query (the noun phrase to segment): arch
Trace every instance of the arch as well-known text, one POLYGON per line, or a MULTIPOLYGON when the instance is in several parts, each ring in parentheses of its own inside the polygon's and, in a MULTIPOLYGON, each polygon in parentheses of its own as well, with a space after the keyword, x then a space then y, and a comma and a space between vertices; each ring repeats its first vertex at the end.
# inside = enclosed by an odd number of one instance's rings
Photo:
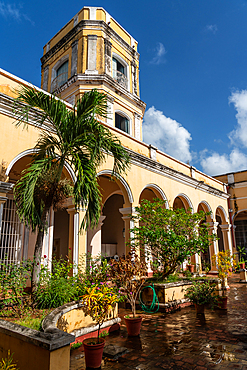
MULTIPOLYGON (((29 155, 33 155, 33 154, 37 153, 37 150, 33 148, 34 149, 29 149, 22 152, 17 155, 10 163, 7 168, 6 173, 5 171, 6 176, 9 176, 11 170, 16 163, 22 158, 29 155)), ((77 178, 71 166, 66 162, 65 161, 64 167, 67 171, 71 178, 74 184, 76 182, 77 178)))
POLYGON ((243 208, 245 209, 242 209, 234 213, 234 215, 232 217, 232 222, 234 222, 235 218, 241 213, 245 211, 246 212, 247 212, 247 208, 243 208))
POLYGON ((213 213, 211 207, 208 203, 209 202, 207 202, 203 200, 204 201, 202 201, 198 204, 198 208, 201 204, 202 206, 202 208, 206 208, 205 212, 211 212, 212 215, 213 213))
POLYGON ((216 219, 216 215, 220 216, 224 224, 225 223, 229 223, 227 222, 228 220, 227 214, 225 210, 222 206, 218 206, 216 209, 215 215, 215 219, 216 219), (218 210, 218 215, 217 213, 218 210))
POLYGON ((154 191, 155 195, 160 195, 161 199, 165 201, 166 201, 166 209, 169 209, 169 203, 167 198, 164 192, 163 191, 158 185, 151 183, 152 184, 148 184, 142 189, 140 194, 142 194, 142 192, 146 189, 150 188, 154 191))
POLYGON ((184 200, 185 200, 187 204, 184 205, 188 206, 184 208, 188 209, 186 208, 191 208, 191 212, 194 213, 194 208, 192 203, 190 199, 186 194, 182 193, 178 194, 174 199, 173 204, 176 198, 183 198, 181 199, 183 202, 184 204, 184 200))
MULTIPOLYGON (((128 198, 129 203, 133 203, 134 201, 133 195, 131 190, 128 184, 124 178, 122 176, 118 175, 119 176, 115 179, 118 180, 119 180, 121 184, 124 188, 125 191, 128 198)), ((97 174, 97 178, 98 177, 102 175, 112 176, 112 171, 110 170, 102 170, 97 174)))

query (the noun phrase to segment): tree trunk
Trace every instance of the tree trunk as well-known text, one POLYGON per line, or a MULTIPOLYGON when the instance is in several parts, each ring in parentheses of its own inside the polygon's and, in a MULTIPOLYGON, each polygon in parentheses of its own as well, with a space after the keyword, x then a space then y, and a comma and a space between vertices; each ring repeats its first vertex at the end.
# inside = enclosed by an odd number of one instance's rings
POLYGON ((43 212, 41 221, 41 225, 38 230, 38 233, 36 241, 34 253, 33 268, 31 283, 32 294, 34 292, 37 286, 39 280, 39 276, 41 268, 41 258, 43 243, 45 230, 46 222, 50 207, 45 207, 44 211, 43 212))

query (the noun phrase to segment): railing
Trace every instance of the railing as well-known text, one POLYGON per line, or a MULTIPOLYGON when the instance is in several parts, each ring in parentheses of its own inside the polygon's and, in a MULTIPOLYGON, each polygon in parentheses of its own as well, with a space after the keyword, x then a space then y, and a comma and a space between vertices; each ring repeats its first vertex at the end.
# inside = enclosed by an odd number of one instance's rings
POLYGON ((116 81, 127 89, 128 87, 128 80, 126 76, 121 72, 117 70, 113 70, 113 77, 115 81, 116 81))
POLYGON ((68 78, 68 72, 64 72, 66 73, 62 73, 57 76, 52 82, 51 87, 51 92, 53 92, 61 86, 66 82, 67 82, 68 78))

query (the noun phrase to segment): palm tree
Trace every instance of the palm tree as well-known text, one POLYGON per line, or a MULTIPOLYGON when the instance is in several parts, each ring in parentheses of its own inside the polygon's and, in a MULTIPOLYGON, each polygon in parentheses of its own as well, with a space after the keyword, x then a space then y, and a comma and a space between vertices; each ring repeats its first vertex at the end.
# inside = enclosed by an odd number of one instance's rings
MULTIPOLYGON (((62 183, 62 171, 66 162, 73 168, 76 177, 72 190, 76 210, 82 208, 87 209, 81 227, 86 228, 89 224, 93 227, 98 223, 101 211, 101 195, 97 180, 97 168, 104 161, 108 155, 112 155, 114 159, 112 175, 116 177, 127 169, 129 165, 129 156, 117 137, 112 134, 106 127, 99 122, 100 117, 107 117, 107 96, 95 90, 85 93, 72 109, 68 109, 65 103, 56 97, 30 87, 23 87, 18 93, 14 110, 17 122, 17 126, 23 123, 26 125, 31 114, 36 124, 41 130, 40 136, 35 146, 35 151, 30 167, 23 171, 20 179, 16 184, 14 191, 19 217, 34 230, 38 227, 38 231, 34 254, 34 261, 39 261, 41 257, 44 234, 47 216, 51 206, 56 207, 69 193, 69 183, 62 183), (38 112, 33 113, 32 108, 38 108, 38 112)), ((37 284, 40 268, 39 263, 33 274, 33 286, 37 284)))

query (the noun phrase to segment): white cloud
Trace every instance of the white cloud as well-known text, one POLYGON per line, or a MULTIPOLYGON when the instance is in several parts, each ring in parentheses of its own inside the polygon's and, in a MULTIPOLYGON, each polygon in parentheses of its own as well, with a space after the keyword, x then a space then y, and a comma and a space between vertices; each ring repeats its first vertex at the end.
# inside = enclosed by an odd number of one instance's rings
POLYGON ((219 153, 214 152, 209 155, 207 150, 201 151, 201 160, 200 162, 204 172, 210 175, 217 175, 225 173, 238 171, 242 170, 246 170, 247 166, 247 155, 241 152, 236 148, 231 151, 231 154, 224 154, 220 155, 219 153))
POLYGON ((30 22, 30 23, 34 24, 32 20, 25 14, 21 11, 22 6, 20 4, 18 7, 14 4, 7 3, 2 1, 0 1, 0 15, 6 18, 11 18, 17 21, 21 21, 23 19, 30 22))
POLYGON ((165 59, 164 57, 166 53, 166 51, 164 45, 162 43, 158 42, 156 47, 154 51, 155 53, 154 57, 153 58, 150 62, 152 64, 157 64, 165 63, 165 59))
POLYGON ((218 30, 217 25, 213 24, 215 25, 207 25, 206 27, 206 31, 212 32, 214 35, 218 30))
POLYGON ((191 161, 192 157, 190 150, 190 144, 191 136, 189 132, 179 123, 177 121, 165 116, 162 111, 156 110, 153 106, 146 111, 144 117, 143 126, 144 142, 150 143, 166 153, 184 162, 191 161))
POLYGON ((243 90, 241 91, 237 91, 233 92, 229 98, 229 102, 234 104, 234 106, 237 111, 236 118, 238 123, 236 129, 230 132, 228 136, 231 141, 232 144, 237 145, 241 144, 245 147, 247 147, 247 90, 243 90))

